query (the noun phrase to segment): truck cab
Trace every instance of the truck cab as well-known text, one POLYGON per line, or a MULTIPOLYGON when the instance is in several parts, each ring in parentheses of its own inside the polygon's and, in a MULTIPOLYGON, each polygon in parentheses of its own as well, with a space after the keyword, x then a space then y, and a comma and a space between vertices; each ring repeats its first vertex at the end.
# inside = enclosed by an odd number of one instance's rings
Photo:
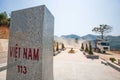
POLYGON ((105 53, 107 53, 105 52, 110 50, 110 48, 109 41, 105 40, 97 40, 96 46, 98 50, 99 49, 100 52, 105 53))

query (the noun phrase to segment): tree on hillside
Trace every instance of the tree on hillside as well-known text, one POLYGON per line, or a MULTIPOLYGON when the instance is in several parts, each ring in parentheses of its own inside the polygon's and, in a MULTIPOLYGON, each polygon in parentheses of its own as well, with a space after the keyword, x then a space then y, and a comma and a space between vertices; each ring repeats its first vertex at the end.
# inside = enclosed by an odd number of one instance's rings
POLYGON ((78 38, 75 38, 75 43, 78 43, 78 38))
POLYGON ((111 32, 112 31, 112 27, 108 25, 104 24, 100 25, 98 26, 100 27, 94 27, 92 31, 96 33, 101 34, 101 39, 104 39, 104 35, 107 33, 111 32))
POLYGON ((7 16, 6 12, 2 12, 4 13, 0 13, 0 26, 5 26, 9 27, 10 23, 10 20, 7 16))

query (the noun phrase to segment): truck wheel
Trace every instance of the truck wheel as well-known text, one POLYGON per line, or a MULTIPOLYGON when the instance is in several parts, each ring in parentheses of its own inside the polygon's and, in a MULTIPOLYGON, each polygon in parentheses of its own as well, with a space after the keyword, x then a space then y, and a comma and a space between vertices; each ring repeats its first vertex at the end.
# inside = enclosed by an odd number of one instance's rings
POLYGON ((103 53, 106 53, 106 51, 103 51, 103 53))
POLYGON ((106 51, 102 51, 102 53, 106 53, 106 51))

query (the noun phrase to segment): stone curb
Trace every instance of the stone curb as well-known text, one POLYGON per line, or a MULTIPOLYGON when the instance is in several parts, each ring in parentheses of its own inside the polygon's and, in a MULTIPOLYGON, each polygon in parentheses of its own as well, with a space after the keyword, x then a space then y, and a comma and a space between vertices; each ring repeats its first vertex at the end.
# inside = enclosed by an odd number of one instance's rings
POLYGON ((84 55, 88 58, 95 59, 99 59, 99 56, 97 55, 84 55))
POLYGON ((120 66, 117 65, 111 62, 104 59, 105 58, 99 57, 103 60, 106 61, 106 65, 107 64, 111 67, 120 72, 120 66))
POLYGON ((54 56, 55 56, 61 53, 63 51, 61 50, 57 51, 55 51, 53 55, 54 56))
POLYGON ((85 55, 85 57, 89 59, 89 58, 92 59, 99 59, 99 56, 95 54, 91 55, 85 52, 83 52, 83 55, 85 55))
POLYGON ((117 65, 109 61, 107 61, 107 64, 113 68, 120 72, 120 66, 117 65))
POLYGON ((7 63, 2 63, 4 64, 0 64, 0 72, 7 69, 7 63))

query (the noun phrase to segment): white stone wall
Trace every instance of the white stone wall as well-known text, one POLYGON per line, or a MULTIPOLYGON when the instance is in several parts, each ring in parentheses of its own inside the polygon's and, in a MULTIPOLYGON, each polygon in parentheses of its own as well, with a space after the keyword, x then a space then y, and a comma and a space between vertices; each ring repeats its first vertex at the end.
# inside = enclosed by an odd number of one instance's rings
POLYGON ((0 39, 0 52, 4 52, 8 51, 8 39, 0 39))

